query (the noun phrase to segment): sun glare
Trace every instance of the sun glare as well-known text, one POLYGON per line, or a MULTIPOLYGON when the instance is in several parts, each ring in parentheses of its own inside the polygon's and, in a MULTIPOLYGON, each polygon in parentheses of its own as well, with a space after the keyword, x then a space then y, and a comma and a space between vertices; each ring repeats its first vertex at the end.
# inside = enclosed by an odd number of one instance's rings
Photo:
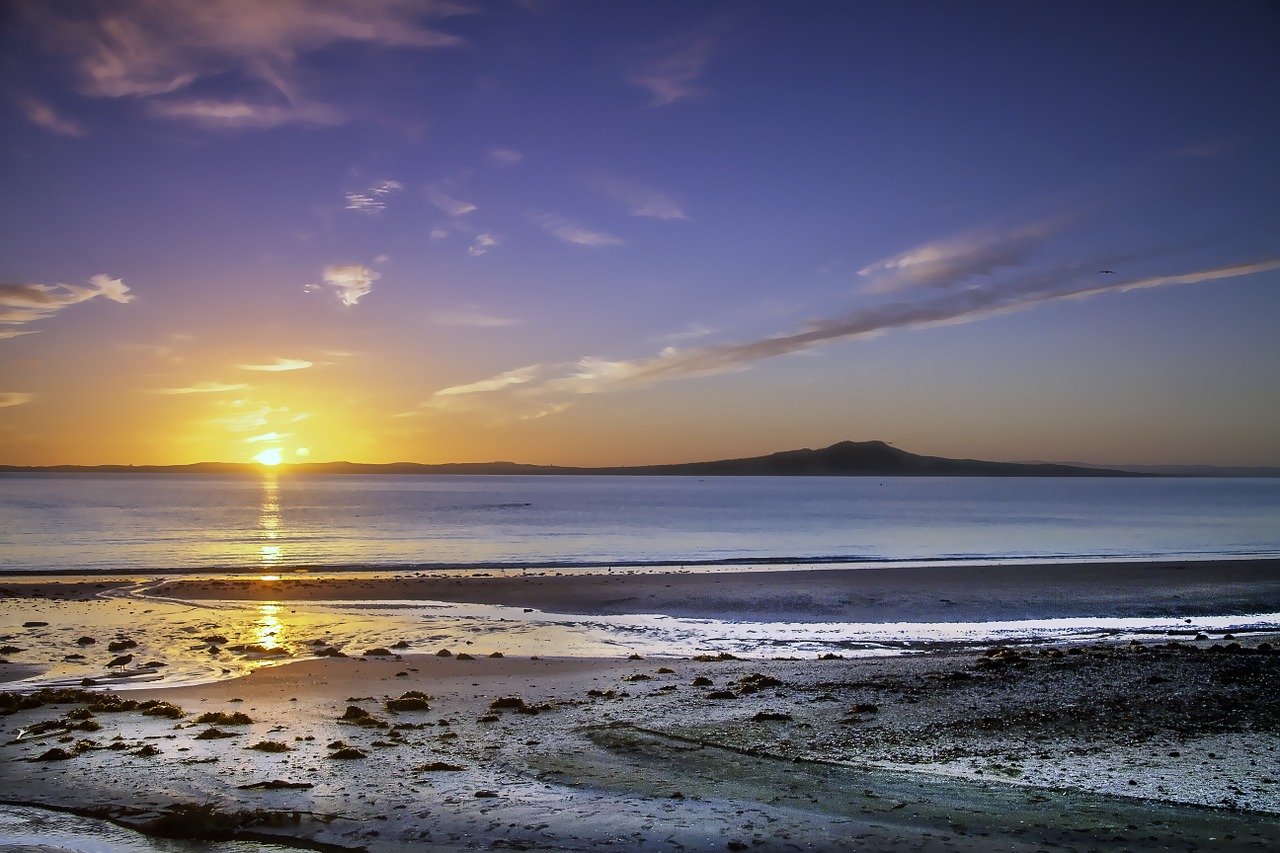
POLYGON ((275 466, 281 464, 282 460, 282 451, 276 447, 271 449, 265 450, 255 456, 254 459, 261 464, 267 466, 275 466))

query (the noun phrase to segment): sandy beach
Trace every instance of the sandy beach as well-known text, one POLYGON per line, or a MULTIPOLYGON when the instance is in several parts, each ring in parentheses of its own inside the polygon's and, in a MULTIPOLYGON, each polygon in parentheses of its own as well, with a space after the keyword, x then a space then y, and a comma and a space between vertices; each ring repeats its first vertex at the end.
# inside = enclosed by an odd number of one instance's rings
MULTIPOLYGON (((279 840, 313 849, 418 850, 1268 850, 1280 845, 1280 658, 1268 632, 1186 632, 1109 641, 1021 642, 874 657, 679 655, 573 657, 511 654, 490 635, 454 635, 431 647, 333 647, 294 648, 287 663, 199 685, 8 692, 0 701, 0 800, 72 810, 161 834, 279 840)), ((998 566, 889 575, 850 571, 451 578, 427 577, 311 579, 192 578, 145 586, 158 597, 286 603, 314 598, 469 600, 568 612, 664 612, 720 618, 898 619, 905 614, 1025 618, 1081 613, 1244 614, 1280 610, 1280 571, 1274 561, 1119 566, 1093 565, 1029 572, 998 566)), ((2 582, 5 643, 18 647, 117 582, 87 579, 58 583, 43 580, 2 582)))

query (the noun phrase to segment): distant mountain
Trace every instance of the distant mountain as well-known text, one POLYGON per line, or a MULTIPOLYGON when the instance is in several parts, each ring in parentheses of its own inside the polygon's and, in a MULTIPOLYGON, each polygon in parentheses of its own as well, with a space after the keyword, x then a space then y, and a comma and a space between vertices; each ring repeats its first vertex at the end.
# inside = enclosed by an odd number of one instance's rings
POLYGON ((716 476, 745 475, 819 476, 997 476, 1073 477, 1084 476, 1120 477, 1141 475, 1109 469, 1047 463, 1014 463, 922 456, 898 449, 883 441, 843 441, 825 448, 784 451, 765 456, 697 463, 644 466, 598 470, 609 473, 716 476))
MULTIPOLYGON (((785 451, 765 456, 690 463, 638 466, 584 468, 530 465, 507 462, 433 464, 405 463, 376 464, 343 462, 290 464, 283 469, 295 474, 320 474, 327 475, 378 474, 491 475, 501 474, 546 475, 781 476, 970 476, 999 477, 1113 477, 1158 476, 1161 472, 1141 472, 1054 463, 1015 463, 923 456, 900 450, 883 441, 844 441, 825 448, 785 451)), ((261 473, 262 467, 253 463, 198 463, 190 465, 154 466, 50 466, 36 467, 0 466, 0 472, 83 473, 261 473)))
POLYGON ((1114 465, 1109 467, 1116 470, 1152 476, 1194 477, 1203 478, 1280 478, 1280 466, 1224 466, 1202 465, 1114 465))

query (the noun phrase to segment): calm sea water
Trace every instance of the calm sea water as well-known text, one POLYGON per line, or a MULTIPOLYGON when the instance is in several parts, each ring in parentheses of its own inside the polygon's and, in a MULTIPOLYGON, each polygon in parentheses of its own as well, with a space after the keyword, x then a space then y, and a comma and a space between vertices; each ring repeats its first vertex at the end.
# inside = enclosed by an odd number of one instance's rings
POLYGON ((809 478, 300 476, 286 474, 251 476, 179 475, 0 475, 0 571, 157 570, 280 569, 299 566, 450 567, 507 565, 576 566, 769 562, 838 562, 1204 558, 1223 556, 1280 556, 1280 480, 1196 479, 809 478))

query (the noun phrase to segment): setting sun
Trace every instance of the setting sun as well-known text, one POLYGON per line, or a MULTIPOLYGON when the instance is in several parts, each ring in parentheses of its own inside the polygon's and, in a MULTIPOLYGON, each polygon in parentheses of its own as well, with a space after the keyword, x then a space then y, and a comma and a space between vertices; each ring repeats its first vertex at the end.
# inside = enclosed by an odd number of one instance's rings
POLYGON ((258 462, 263 465, 270 466, 275 466, 281 464, 282 460, 282 451, 276 447, 271 449, 265 450, 253 457, 258 462))

